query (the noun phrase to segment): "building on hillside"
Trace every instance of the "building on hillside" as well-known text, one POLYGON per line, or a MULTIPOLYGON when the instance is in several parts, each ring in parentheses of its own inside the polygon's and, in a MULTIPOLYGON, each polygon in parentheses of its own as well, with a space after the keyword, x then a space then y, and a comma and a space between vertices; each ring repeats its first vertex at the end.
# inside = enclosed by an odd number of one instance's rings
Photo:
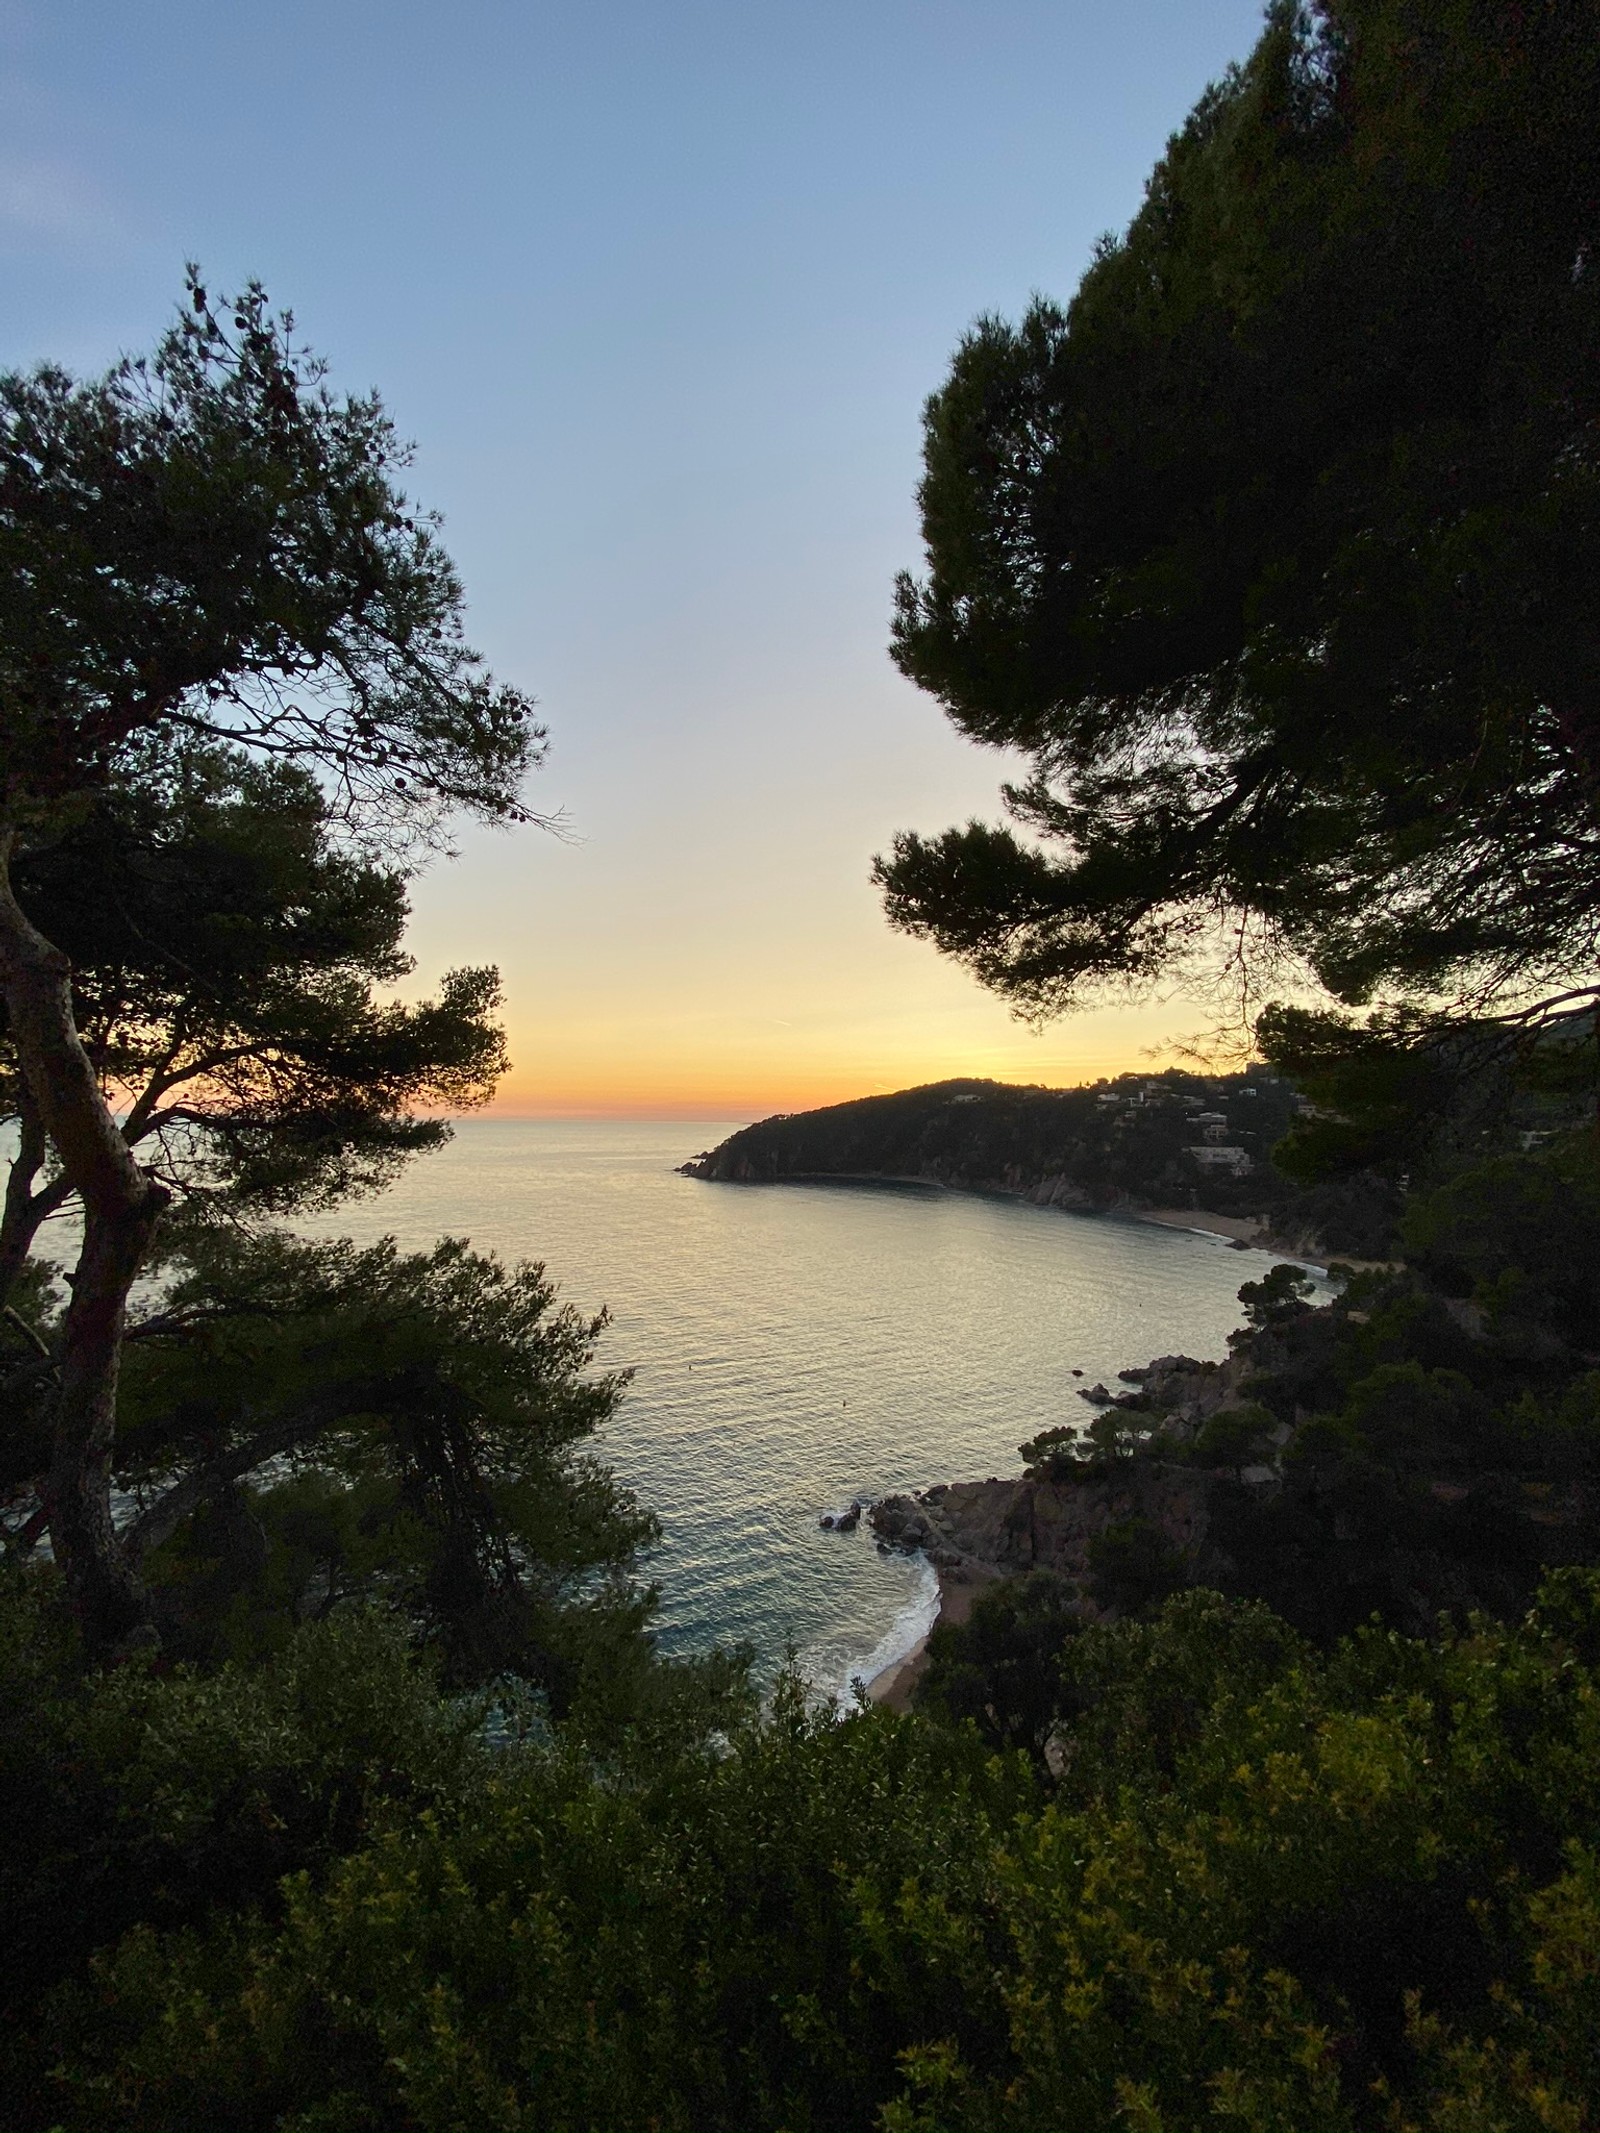
POLYGON ((1244 1148, 1234 1145, 1220 1145, 1209 1141, 1202 1145, 1191 1145, 1186 1152, 1204 1169, 1225 1171, 1235 1176, 1247 1174, 1253 1167, 1252 1157, 1244 1148))

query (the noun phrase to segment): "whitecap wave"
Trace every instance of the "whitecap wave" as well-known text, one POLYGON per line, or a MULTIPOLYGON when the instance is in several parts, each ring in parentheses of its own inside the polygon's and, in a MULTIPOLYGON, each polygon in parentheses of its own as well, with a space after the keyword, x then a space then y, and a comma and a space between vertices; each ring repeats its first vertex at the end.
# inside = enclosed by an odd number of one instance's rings
POLYGON ((940 1589, 937 1571, 925 1555, 914 1558, 919 1579, 914 1595, 899 1608, 888 1631, 864 1658, 849 1663, 834 1693, 847 1705, 853 1701, 855 1681, 868 1685, 883 1672, 907 1658, 931 1631, 939 1611, 940 1589))

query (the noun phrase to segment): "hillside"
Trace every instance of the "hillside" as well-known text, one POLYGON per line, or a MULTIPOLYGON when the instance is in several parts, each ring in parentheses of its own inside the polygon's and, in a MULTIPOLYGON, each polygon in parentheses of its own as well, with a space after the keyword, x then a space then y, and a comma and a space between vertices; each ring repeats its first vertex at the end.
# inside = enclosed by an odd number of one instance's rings
POLYGON ((683 1166, 685 1174, 717 1182, 769 1183, 821 1177, 917 1180, 959 1189, 1012 1194, 1046 1205, 1092 1209, 1186 1209, 1254 1222, 1263 1242, 1285 1250, 1380 1258, 1390 1246, 1394 1210, 1391 1192, 1371 1179, 1306 1190, 1277 1175, 1270 1151, 1289 1129, 1301 1101, 1285 1081, 1260 1068, 1210 1077, 1174 1069, 1067 1089, 955 1080, 759 1121, 683 1166))

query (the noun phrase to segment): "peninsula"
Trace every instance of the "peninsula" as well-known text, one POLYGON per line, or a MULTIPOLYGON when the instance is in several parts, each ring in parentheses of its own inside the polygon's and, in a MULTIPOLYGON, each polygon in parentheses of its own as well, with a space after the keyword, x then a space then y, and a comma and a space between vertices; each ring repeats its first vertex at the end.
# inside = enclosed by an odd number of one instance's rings
POLYGON ((1012 1196, 1063 1209, 1118 1211, 1205 1229, 1293 1256, 1383 1259, 1391 1248, 1396 1200, 1392 1187, 1365 1175, 1313 1187, 1299 1186, 1272 1168, 1270 1151, 1287 1133, 1304 1102, 1285 1080, 1259 1066, 1235 1074, 1205 1075, 1174 1069, 1061 1089, 960 1078, 800 1113, 775 1115, 741 1130, 681 1167, 686 1176, 744 1184, 836 1179, 914 1182, 1012 1196))

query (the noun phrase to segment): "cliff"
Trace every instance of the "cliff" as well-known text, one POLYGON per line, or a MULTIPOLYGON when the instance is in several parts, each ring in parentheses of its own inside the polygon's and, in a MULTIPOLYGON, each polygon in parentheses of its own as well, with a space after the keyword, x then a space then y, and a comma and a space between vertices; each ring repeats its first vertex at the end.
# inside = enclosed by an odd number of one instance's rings
MULTIPOLYGON (((1212 1534, 1212 1495, 1217 1477, 1205 1468, 1131 1454, 1105 1462, 1098 1474, 1053 1478, 1048 1465, 1016 1478, 935 1485, 912 1496, 889 1495, 871 1508, 869 1521, 883 1546, 924 1553, 951 1582, 1046 1569, 1087 1588, 1093 1577, 1090 1549, 1108 1531, 1135 1521, 1160 1533, 1200 1582, 1217 1581, 1228 1573, 1212 1534)), ((1167 1355, 1124 1375, 1135 1387, 1112 1398, 1099 1387, 1081 1397, 1108 1412, 1125 1411, 1134 1425, 1157 1423, 1173 1450, 1190 1445, 1209 1418, 1240 1404, 1242 1382, 1254 1364, 1247 1348, 1220 1364, 1167 1355)))
POLYGON ((994 1572, 1009 1576, 1045 1569, 1087 1587, 1092 1577, 1091 1544, 1110 1529, 1136 1519, 1151 1524, 1196 1567, 1196 1581, 1204 1584, 1210 1519, 1210 1475, 1197 1470, 1129 1461, 1126 1472, 1089 1485, 1025 1477, 937 1485, 913 1497, 888 1496, 869 1513, 875 1530, 892 1548, 924 1551, 944 1576, 994 1572))

